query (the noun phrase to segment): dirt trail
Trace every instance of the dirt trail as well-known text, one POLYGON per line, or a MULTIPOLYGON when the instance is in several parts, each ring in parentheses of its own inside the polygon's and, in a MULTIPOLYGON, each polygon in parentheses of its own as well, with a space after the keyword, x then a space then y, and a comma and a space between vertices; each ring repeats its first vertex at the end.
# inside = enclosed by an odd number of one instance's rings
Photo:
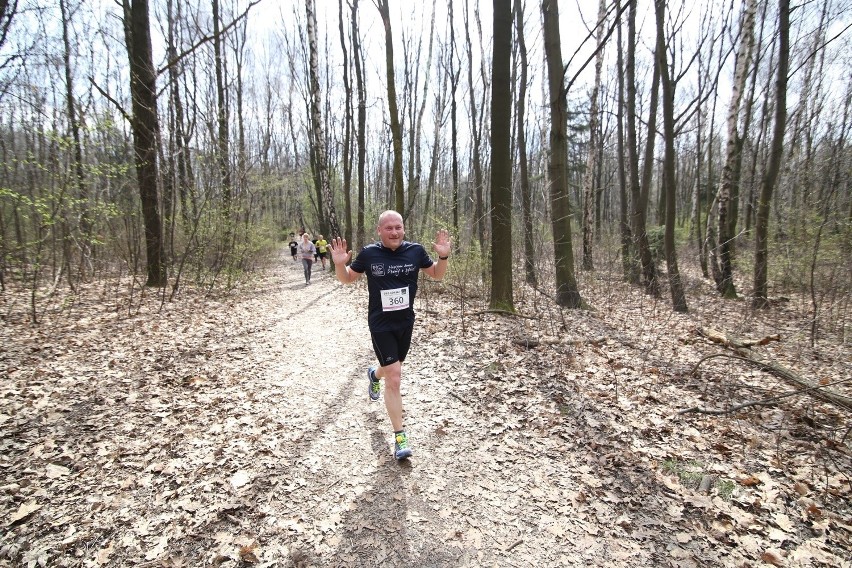
MULTIPOLYGON (((568 343, 537 352, 513 347, 509 337, 526 323, 463 324, 456 305, 424 286, 418 300, 418 322, 402 380, 406 422, 415 457, 399 464, 391 456, 391 427, 382 403, 367 400, 365 369, 374 360, 366 324, 366 284, 343 286, 319 268, 306 288, 300 266, 283 257, 249 289, 217 299, 186 291, 174 304, 149 297, 128 312, 124 296, 112 289, 95 290, 37 328, 20 325, 0 327, 5 374, 0 384, 0 520, 0 566, 384 566, 452 567, 461 566, 739 566, 756 561, 776 544, 780 528, 798 548, 790 553, 791 566, 840 565, 850 528, 843 521, 842 476, 837 476, 840 515, 824 516, 806 527, 791 524, 798 506, 789 483, 764 471, 778 446, 760 441, 743 420, 738 435, 698 431, 688 419, 672 419, 674 404, 695 404, 677 363, 664 371, 636 360, 636 351, 568 343), (706 467, 757 473, 761 485, 744 487, 738 502, 699 494, 660 472, 660 461, 708 446, 750 447, 742 464, 728 464, 702 449, 706 467)), ((578 312, 570 325, 577 337, 601 337, 602 320, 578 312)), ((677 337, 691 324, 687 318, 662 322, 677 337)))
POLYGON ((573 458, 558 451, 558 442, 520 430, 495 445, 482 430, 481 419, 451 393, 474 352, 431 319, 440 319, 440 314, 421 315, 405 371, 403 390, 407 427, 415 453, 413 459, 398 463, 391 456, 391 429, 382 402, 368 402, 364 369, 374 361, 365 320, 366 292, 362 283, 343 288, 329 274, 316 274, 310 287, 303 286, 300 270, 284 264, 282 292, 267 311, 270 340, 253 343, 256 351, 247 353, 245 361, 268 361, 255 369, 254 396, 278 425, 271 441, 280 460, 275 471, 265 472, 270 487, 261 510, 272 527, 257 527, 257 539, 274 566, 275 547, 297 564, 346 566, 609 565, 621 547, 588 537, 588 529, 569 516, 573 482, 566 466, 573 458), (277 343, 287 347, 269 359, 266 347, 277 343), (582 547, 567 536, 577 531, 576 537, 588 540, 582 547), (518 450, 523 448, 525 459, 518 459, 518 450), (530 448, 539 456, 530 461, 530 448))

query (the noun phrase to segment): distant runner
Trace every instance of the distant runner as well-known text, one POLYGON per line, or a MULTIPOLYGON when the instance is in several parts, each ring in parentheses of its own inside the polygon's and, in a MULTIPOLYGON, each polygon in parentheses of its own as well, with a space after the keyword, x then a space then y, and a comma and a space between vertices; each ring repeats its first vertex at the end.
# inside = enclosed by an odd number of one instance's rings
POLYGON ((389 209, 379 216, 377 231, 381 241, 364 247, 348 267, 347 265, 352 256, 345 239, 333 238, 331 244, 333 262, 338 280, 345 284, 353 283, 366 271, 369 297, 368 306, 368 322, 375 354, 380 366, 370 366, 367 371, 369 399, 377 402, 381 389, 380 378, 385 380, 384 402, 394 430, 394 455, 397 460, 408 458, 412 453, 404 427, 402 399, 400 389, 402 366, 410 346, 415 318, 413 307, 420 269, 435 280, 442 280, 447 270, 451 244, 446 230, 439 230, 432 245, 438 256, 437 262, 432 259, 422 245, 404 240, 404 224, 401 215, 389 209))
POLYGON ((306 286, 310 284, 312 268, 316 251, 316 247, 309 239, 309 235, 305 232, 302 236, 302 240, 298 247, 298 253, 302 259, 305 281, 306 286))
POLYGON ((325 270, 326 264, 327 249, 329 245, 328 241, 325 240, 323 235, 320 234, 315 244, 317 248, 317 252, 322 265, 323 270, 325 270))

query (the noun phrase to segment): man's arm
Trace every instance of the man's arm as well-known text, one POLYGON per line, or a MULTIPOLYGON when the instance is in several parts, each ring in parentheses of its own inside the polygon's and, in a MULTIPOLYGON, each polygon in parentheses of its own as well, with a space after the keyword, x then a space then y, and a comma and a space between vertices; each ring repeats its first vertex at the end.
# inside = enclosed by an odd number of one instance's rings
POLYGON ((330 244, 332 250, 331 254, 332 260, 335 265, 335 273, 337 278, 341 283, 346 284, 352 283, 360 277, 363 273, 357 272, 352 269, 347 265, 352 255, 351 251, 347 249, 347 244, 346 239, 339 238, 333 238, 330 244))
POLYGON ((448 266, 448 260, 443 258, 439 257, 437 262, 433 263, 430 267, 423 269, 424 274, 425 273, 433 279, 438 280, 442 280, 442 279, 446 273, 448 266))

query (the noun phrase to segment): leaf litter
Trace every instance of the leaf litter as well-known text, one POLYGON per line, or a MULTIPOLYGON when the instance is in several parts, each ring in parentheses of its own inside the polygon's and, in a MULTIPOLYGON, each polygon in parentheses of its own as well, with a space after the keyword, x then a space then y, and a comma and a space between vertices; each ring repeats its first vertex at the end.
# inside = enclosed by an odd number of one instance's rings
MULTIPOLYGON (((790 388, 771 376, 718 359, 691 373, 696 362, 721 348, 699 338, 694 329, 710 323, 740 334, 759 336, 797 327, 795 313, 754 314, 745 322, 740 307, 709 299, 684 316, 621 284, 588 282, 588 297, 600 304, 596 311, 561 311, 535 291, 525 290, 517 306, 525 319, 489 313, 482 306, 460 301, 451 284, 424 282, 418 304, 418 321, 403 380, 407 428, 416 454, 400 464, 391 458, 390 426, 382 403, 368 403, 364 370, 374 360, 366 326, 366 292, 363 282, 346 288, 318 269, 312 286, 304 287, 300 267, 286 260, 264 271, 252 285, 220 297, 186 289, 178 302, 164 303, 153 293, 132 303, 118 291, 92 288, 44 316, 40 327, 17 320, 10 293, 2 335, 0 398, 0 566, 611 566, 850 566, 852 523, 848 413, 805 396, 725 416, 678 415, 691 406, 725 407, 790 388)), ((838 342, 811 349, 803 338, 791 333, 786 341, 760 347, 762 354, 813 378, 848 376, 849 348, 838 342)))

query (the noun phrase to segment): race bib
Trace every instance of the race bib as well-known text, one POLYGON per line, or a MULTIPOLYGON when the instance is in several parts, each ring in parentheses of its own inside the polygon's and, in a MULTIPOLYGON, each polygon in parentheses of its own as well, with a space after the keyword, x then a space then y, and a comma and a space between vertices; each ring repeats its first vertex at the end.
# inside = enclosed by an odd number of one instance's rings
POLYGON ((381 290, 382 311, 392 311, 408 309, 410 305, 410 299, 408 291, 408 287, 404 287, 395 289, 381 290))

